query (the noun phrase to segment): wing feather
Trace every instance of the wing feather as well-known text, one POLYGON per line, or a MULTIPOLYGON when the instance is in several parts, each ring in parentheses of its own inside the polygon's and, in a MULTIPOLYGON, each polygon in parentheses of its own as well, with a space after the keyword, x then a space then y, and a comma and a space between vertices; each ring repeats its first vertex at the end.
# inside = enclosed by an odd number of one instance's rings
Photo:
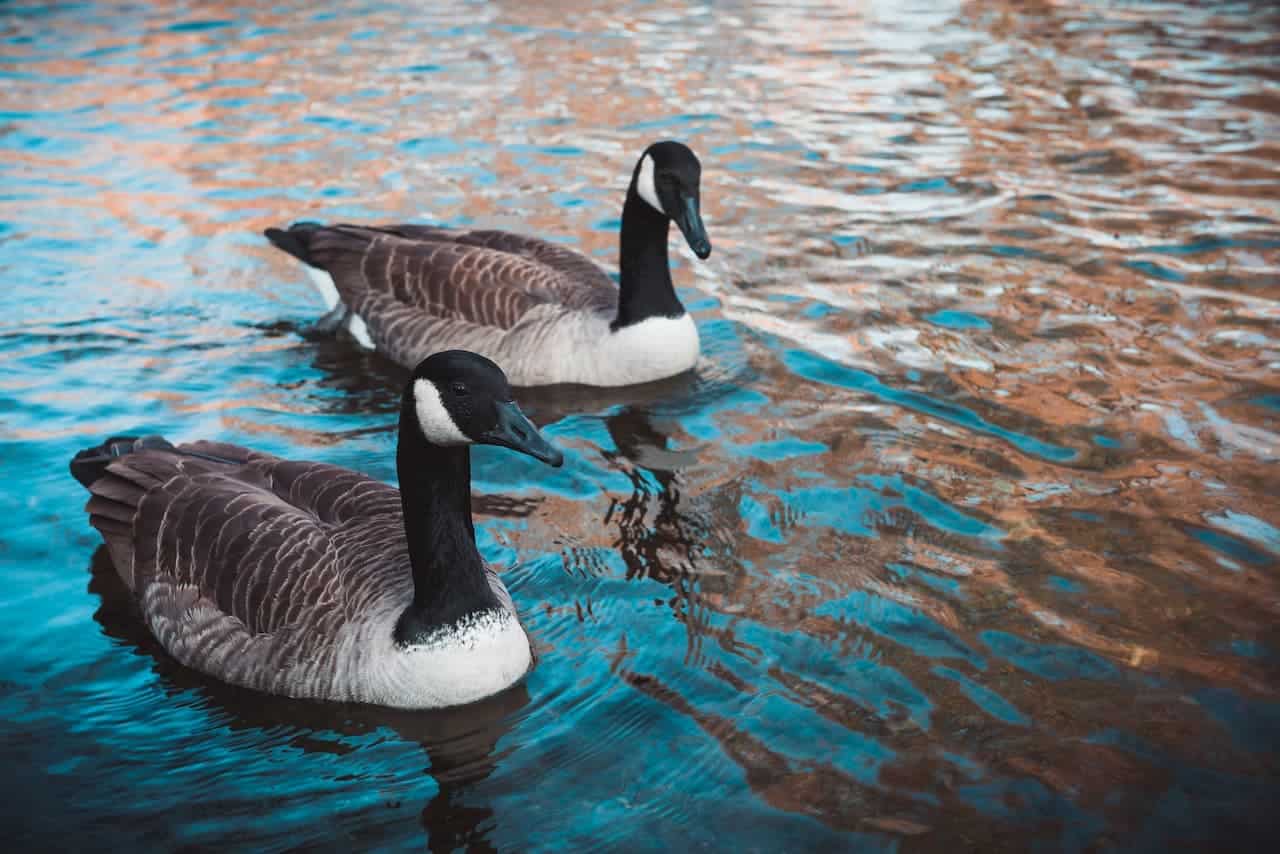
POLYGON ((253 672, 275 672, 261 667, 263 655, 285 668, 300 656, 323 654, 347 619, 356 612, 347 599, 366 601, 373 595, 363 569, 372 552, 343 548, 344 541, 365 539, 370 528, 381 536, 376 557, 403 573, 407 564, 386 554, 399 543, 399 493, 392 487, 352 471, 324 464, 288 461, 229 445, 203 442, 164 450, 143 449, 118 458, 91 487, 90 510, 100 521, 120 574, 141 599, 158 637, 185 663, 230 679, 250 673, 242 656, 259 656, 253 672))
POLYGON ((411 240, 427 242, 448 242, 489 249, 526 258, 548 267, 561 275, 561 281, 568 286, 556 290, 560 297, 569 297, 584 290, 599 289, 607 294, 616 292, 616 286, 607 273, 588 257, 566 246, 531 236, 497 230, 461 230, 409 224, 377 226, 375 230, 411 240))
MULTIPOLYGON (((591 260, 572 249, 532 237, 491 230, 464 231, 414 225, 359 226, 342 224, 327 226, 296 226, 288 232, 271 231, 278 246, 287 234, 289 250, 311 264, 330 273, 343 300, 369 324, 377 311, 389 311, 395 302, 437 319, 461 321, 485 329, 509 330, 522 322, 531 312, 543 306, 609 313, 616 311, 618 293, 612 279, 591 260), (374 294, 392 297, 392 303, 367 298, 374 294)), ((388 316, 379 325, 389 329, 396 318, 388 316)))

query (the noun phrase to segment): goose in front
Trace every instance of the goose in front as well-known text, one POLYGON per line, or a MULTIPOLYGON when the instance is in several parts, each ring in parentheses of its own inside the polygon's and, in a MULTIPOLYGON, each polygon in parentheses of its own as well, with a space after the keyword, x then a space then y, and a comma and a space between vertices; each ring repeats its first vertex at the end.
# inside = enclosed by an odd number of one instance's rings
POLYGON ((325 329, 348 328, 364 347, 375 348, 407 367, 439 349, 462 348, 478 352, 503 365, 515 386, 533 386, 568 383, 608 387, 650 382, 682 373, 694 367, 699 351, 698 329, 675 293, 668 262, 668 224, 674 220, 695 255, 705 260, 712 250, 700 215, 700 162, 690 149, 677 141, 659 141, 646 149, 633 170, 621 215, 619 284, 590 259, 566 247, 529 236, 494 230, 465 231, 418 225, 367 226, 298 222, 286 230, 270 228, 264 233, 273 244, 306 263, 331 312, 318 324, 325 329))
POLYGON ((482 699, 517 683, 533 665, 532 649, 507 589, 477 551, 470 507, 470 445, 501 445, 558 467, 564 458, 519 411, 502 370, 473 352, 450 351, 434 354, 416 367, 403 395, 396 460, 400 489, 350 470, 322 463, 291 461, 229 444, 201 441, 176 446, 158 437, 115 438, 75 455, 71 473, 90 489, 89 522, 101 532, 117 571, 134 596, 151 634, 182 664, 229 683, 285 696, 415 708, 455 706, 482 699))

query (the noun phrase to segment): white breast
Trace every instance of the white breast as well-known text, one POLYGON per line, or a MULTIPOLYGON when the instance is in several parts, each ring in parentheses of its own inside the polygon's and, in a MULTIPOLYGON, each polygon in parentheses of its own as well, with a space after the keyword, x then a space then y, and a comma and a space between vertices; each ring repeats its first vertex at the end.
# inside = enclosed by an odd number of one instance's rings
POLYGON ((700 344, 696 324, 687 313, 676 318, 654 317, 615 331, 610 328, 608 319, 602 315, 547 309, 547 315, 538 316, 536 308, 530 315, 528 330, 517 328, 491 356, 503 366, 513 384, 527 386, 573 383, 606 387, 643 383, 676 375, 692 368, 697 360, 700 344))
POLYGON ((597 341, 592 353, 584 362, 596 385, 619 385, 647 382, 676 375, 692 368, 697 360, 700 344, 697 328, 691 316, 686 313, 677 318, 653 317, 615 331, 610 330, 597 341))
POLYGON ((361 656, 362 672, 354 674, 356 700, 394 707, 420 709, 462 705, 496 694, 520 680, 530 669, 532 656, 529 639, 515 615, 504 610, 487 612, 469 618, 460 624, 438 635, 427 645, 400 647, 393 640, 393 623, 366 626, 357 642, 369 645, 361 656))

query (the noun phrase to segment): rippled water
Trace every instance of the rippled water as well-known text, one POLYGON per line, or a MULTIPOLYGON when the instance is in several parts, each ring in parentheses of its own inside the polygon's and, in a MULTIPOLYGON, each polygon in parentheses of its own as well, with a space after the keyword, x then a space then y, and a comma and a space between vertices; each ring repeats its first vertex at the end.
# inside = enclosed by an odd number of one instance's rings
POLYGON ((0 5, 0 515, 0 758, 9 779, 0 814, 32 847, 406 847, 691 849, 1166 849, 1169 845, 1262 844, 1277 830, 1280 638, 1280 379, 1280 20, 1269 4, 747 3, 689 6, 601 1, 589 4, 442 2, 411 11, 378 2, 271 12, 219 3, 0 5), (716 253, 702 265, 681 248, 676 276, 707 345, 696 376, 621 395, 530 393, 524 402, 569 455, 558 472, 498 450, 475 454, 483 554, 502 565, 544 657, 524 689, 464 713, 403 714, 274 700, 226 688, 176 667, 142 633, 82 512, 84 495, 65 469, 73 451, 122 430, 226 439, 394 478, 392 423, 402 372, 341 342, 307 342, 296 330, 321 312, 297 265, 259 238, 261 228, 297 218, 472 223, 557 236, 612 265, 622 190, 640 148, 659 136, 686 139, 704 158, 703 202, 716 253))

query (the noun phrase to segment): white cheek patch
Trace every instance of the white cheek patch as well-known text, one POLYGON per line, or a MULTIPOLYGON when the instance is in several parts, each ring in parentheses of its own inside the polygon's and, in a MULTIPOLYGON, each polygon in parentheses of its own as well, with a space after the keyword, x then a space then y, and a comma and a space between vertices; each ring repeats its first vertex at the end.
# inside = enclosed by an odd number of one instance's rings
POLYGON ((657 211, 667 215, 658 197, 654 177, 654 166, 651 156, 646 154, 642 160, 639 172, 636 179, 636 185, 637 191, 641 198, 657 211))
POLYGON ((417 379, 414 383, 414 392, 416 413, 421 431, 428 442, 440 446, 463 445, 473 442, 459 429, 446 409, 435 385, 427 379, 417 379))

